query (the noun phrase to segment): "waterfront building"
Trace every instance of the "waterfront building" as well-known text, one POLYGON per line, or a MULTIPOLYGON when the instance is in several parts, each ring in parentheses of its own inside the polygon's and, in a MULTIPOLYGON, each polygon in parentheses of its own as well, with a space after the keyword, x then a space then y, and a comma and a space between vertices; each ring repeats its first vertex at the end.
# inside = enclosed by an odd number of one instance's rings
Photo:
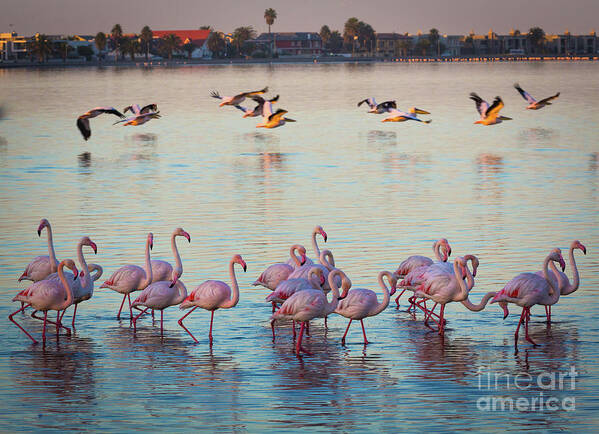
POLYGON ((280 56, 313 57, 317 57, 323 55, 323 45, 322 40, 319 34, 315 32, 281 32, 277 33, 262 33, 255 39, 249 41, 268 54, 271 49, 280 56))

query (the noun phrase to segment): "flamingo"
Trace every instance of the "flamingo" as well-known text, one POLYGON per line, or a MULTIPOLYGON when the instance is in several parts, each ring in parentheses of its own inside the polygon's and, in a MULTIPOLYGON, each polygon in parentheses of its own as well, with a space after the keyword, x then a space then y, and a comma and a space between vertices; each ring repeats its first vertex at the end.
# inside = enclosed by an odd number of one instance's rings
POLYGON ((425 124, 429 124, 433 121, 429 120, 422 120, 417 117, 417 114, 430 114, 430 112, 413 107, 407 112, 401 111, 396 109, 396 108, 389 110, 389 116, 382 120, 382 122, 402 122, 410 120, 420 122, 425 124))
POLYGON ((554 304, 559 299, 560 293, 556 280, 559 279, 559 275, 550 276, 548 270, 549 261, 558 262, 564 271, 565 265, 560 248, 554 248, 545 259, 543 263, 543 276, 528 272, 519 274, 508 282, 501 291, 496 294, 491 301, 491 303, 501 303, 504 310, 504 320, 509 313, 506 303, 513 303, 523 308, 515 334, 515 345, 516 353, 518 349, 517 345, 519 328, 524 321, 525 327, 525 337, 527 341, 536 346, 536 344, 530 337, 528 331, 528 326, 531 307, 536 304, 549 305, 554 304))
MULTIPOLYGON (((89 269, 83 254, 83 246, 85 245, 91 247, 96 255, 97 253, 97 246, 89 237, 85 236, 79 240, 77 247, 77 258, 80 266, 81 274, 77 280, 75 276, 67 275, 66 278, 68 279, 72 289, 74 310, 72 321, 72 327, 75 328, 75 322, 78 304, 91 298, 93 294, 93 282, 101 276, 102 271, 95 275, 96 279, 91 278, 89 269)), ((47 279, 60 280, 60 276, 56 273, 52 273, 47 279)))
MULTIPOLYGON (((252 109, 245 108, 239 105, 235 105, 235 108, 239 109, 244 113, 243 118, 251 117, 255 117, 262 116, 263 114, 264 105, 266 101, 265 99, 259 96, 255 95, 250 98, 258 104, 252 109)), ((279 95, 277 95, 273 98, 267 100, 270 104, 274 103, 279 100, 279 95)))
POLYGON ((551 101, 558 98, 560 96, 560 92, 558 92, 554 95, 543 99, 539 101, 537 101, 527 92, 522 89, 518 83, 514 84, 514 85, 515 89, 520 93, 520 95, 530 104, 525 108, 533 110, 538 110, 548 105, 552 105, 551 101))
MULTIPOLYGON (((35 310, 44 312, 44 322, 42 334, 42 340, 45 345, 46 337, 45 333, 46 329, 48 310, 57 310, 56 332, 58 333, 60 326, 70 331, 60 323, 60 311, 64 310, 72 304, 73 300, 73 292, 70 284, 64 274, 63 269, 65 265, 73 271, 74 280, 77 280, 78 271, 73 260, 67 259, 60 262, 57 269, 59 280, 49 279, 42 280, 34 283, 28 288, 22 291, 13 298, 13 301, 20 301, 26 303, 26 306, 32 306, 35 310)), ((9 320, 16 325, 36 344, 39 342, 34 338, 14 319, 14 315, 24 310, 22 306, 20 309, 9 315, 9 320)))
POLYGON ((512 120, 512 118, 499 115, 499 111, 505 106, 500 96, 496 96, 492 104, 490 105, 473 91, 470 95, 470 99, 474 101, 477 109, 481 117, 478 121, 474 122, 475 124, 490 125, 498 124, 505 120, 512 120))
POLYGON ((379 104, 377 104, 374 97, 370 97, 358 102, 357 106, 360 107, 365 102, 369 107, 368 113, 380 114, 385 113, 397 108, 396 101, 394 100, 390 101, 386 101, 379 104))
POLYGON ((345 298, 351 286, 351 281, 344 274, 343 276, 341 270, 336 269, 328 275, 329 284, 332 289, 332 301, 328 302, 327 297, 322 290, 312 289, 307 289, 297 292, 287 299, 277 311, 271 316, 271 326, 274 330, 274 322, 280 319, 290 319, 302 322, 296 346, 296 355, 299 356, 302 351, 310 355, 301 345, 304 329, 309 321, 315 318, 324 317, 334 312, 338 305, 339 300, 345 298), (339 289, 335 284, 336 277, 341 277, 343 291, 340 296, 339 289))
POLYGON ((379 303, 375 292, 371 290, 362 288, 353 288, 348 292, 347 297, 341 301, 334 312, 350 319, 341 341, 343 345, 350 326, 353 320, 359 320, 361 323, 365 345, 369 343, 366 337, 363 319, 367 317, 375 316, 381 313, 388 307, 390 298, 396 291, 397 279, 390 271, 381 271, 378 276, 378 282, 383 291, 383 301, 379 303), (385 276, 391 286, 391 290, 388 289, 383 279, 385 276))
POLYGON ((294 270, 295 268, 299 268, 307 262, 306 251, 304 247, 298 244, 293 244, 290 249, 290 255, 291 259, 286 263, 276 263, 269 266, 258 278, 253 284, 254 287, 260 285, 272 290, 276 289, 279 283, 287 279, 294 270), (300 257, 298 258, 295 252, 299 252, 300 257))
POLYGON ((212 91, 210 95, 212 97, 221 100, 219 107, 227 105, 236 106, 243 102, 247 98, 245 97, 250 97, 268 92, 268 87, 266 87, 261 90, 246 92, 241 93, 234 96, 222 96, 216 91, 212 91))
POLYGON ((144 113, 136 114, 130 117, 121 120, 114 123, 113 126, 120 123, 124 126, 138 126, 144 124, 149 121, 153 119, 158 119, 162 117, 158 112, 146 112, 144 113))
POLYGON ((90 118, 94 118, 102 114, 113 114, 124 120, 125 116, 113 107, 96 107, 83 114, 78 117, 76 124, 84 139, 87 141, 91 135, 91 130, 89 120, 90 118))
POLYGON ((191 310, 178 320, 179 325, 198 343, 198 341, 188 329, 183 324, 183 320, 198 307, 211 311, 211 318, 209 334, 210 346, 213 341, 212 333, 213 319, 215 310, 219 309, 227 309, 235 307, 239 300, 239 288, 235 274, 234 265, 236 263, 242 266, 245 273, 247 270, 247 266, 241 255, 237 254, 232 257, 229 263, 229 273, 232 284, 232 288, 224 282, 216 280, 208 280, 202 283, 187 296, 180 305, 180 309, 187 309, 193 307, 191 310))
POLYGON ((150 257, 150 251, 153 246, 153 233, 148 233, 146 242, 145 253, 145 269, 135 265, 125 265, 121 267, 110 276, 110 278, 103 283, 99 288, 108 288, 119 293, 124 295, 120 308, 117 314, 117 319, 120 319, 120 315, 126 298, 129 300, 130 319, 133 319, 132 308, 130 298, 130 293, 139 290, 145 289, 152 281, 152 269, 150 257))
MULTIPOLYGON (((580 281, 579 274, 574 256, 574 250, 579 248, 586 256, 586 248, 579 240, 575 240, 571 244, 569 251, 569 260, 573 273, 573 283, 571 284, 566 274, 557 270, 553 262, 550 262, 549 265, 552 269, 554 275, 559 276, 558 281, 560 296, 568 295, 574 292, 578 289, 580 281)), ((547 322, 551 322, 551 305, 545 306, 547 322)), ((538 271, 537 274, 541 276, 543 275, 543 271, 538 271)), ((550 277, 554 277, 551 274, 550 277)))
MULTIPOLYGON (((173 268, 171 264, 165 261, 159 260, 151 260, 152 274, 152 283, 162 281, 169 280, 173 272, 173 268)), ((176 262, 175 270, 181 270, 176 273, 180 276, 182 272, 182 266, 181 260, 176 243, 176 237, 181 236, 187 239, 190 244, 191 238, 189 234, 180 227, 175 229, 171 235, 171 249, 176 262)))
POLYGON ((127 107, 123 110, 123 113, 127 113, 127 111, 130 111, 135 115, 143 114, 153 112, 158 112, 157 105, 155 104, 151 104, 147 105, 142 108, 137 104, 134 104, 127 107))
MULTIPOLYGON (((318 259, 319 261, 321 252, 317 242, 316 236, 321 235, 325 243, 327 242, 328 238, 327 234, 321 226, 317 224, 314 228, 311 235, 311 240, 315 255, 317 261, 318 259)), ((310 258, 306 257, 304 265, 310 265, 314 262, 310 258)), ((292 258, 286 262, 290 265, 297 265, 297 262, 292 258)), ((294 268, 298 268, 297 266, 294 268)), ((305 254, 305 248, 304 251, 305 254)))
POLYGON ((282 281, 279 284, 273 292, 266 297, 266 302, 282 303, 296 292, 306 288, 321 289, 325 282, 325 278, 322 269, 316 266, 311 266, 307 278, 293 278, 282 281))
POLYGON ((272 108, 269 102, 264 103, 263 116, 263 120, 261 124, 256 125, 256 128, 266 128, 270 129, 279 127, 284 125, 288 122, 298 122, 295 120, 284 116, 288 111, 283 109, 279 109, 273 113, 272 108))
POLYGON ((51 226, 47 219, 43 218, 40 222, 37 230, 38 236, 41 236, 41 232, 45 227, 47 230, 48 252, 48 256, 44 255, 35 257, 27 266, 22 274, 17 281, 28 280, 35 282, 45 279, 49 274, 57 272, 58 263, 53 244, 53 238, 51 226))

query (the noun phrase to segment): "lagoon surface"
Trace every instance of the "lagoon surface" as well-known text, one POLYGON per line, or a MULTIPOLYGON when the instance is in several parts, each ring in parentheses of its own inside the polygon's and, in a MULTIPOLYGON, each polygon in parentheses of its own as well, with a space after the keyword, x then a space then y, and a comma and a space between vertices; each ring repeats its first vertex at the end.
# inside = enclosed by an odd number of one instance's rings
MULTIPOLYGON (((596 431, 599 420, 599 169, 599 62, 586 63, 295 65, 194 66, 169 69, 86 68, 0 71, 0 103, 5 108, 0 130, 0 362, 1 431, 51 429, 107 432, 144 430, 185 431, 201 429, 238 432, 289 429, 383 431, 507 430, 596 431), (454 303, 447 306, 448 331, 443 339, 406 311, 407 299, 365 322, 370 345, 364 347, 359 323, 352 324, 345 347, 339 342, 348 320, 332 315, 326 331, 321 320, 314 321, 305 346, 315 355, 296 358, 289 325, 281 325, 273 344, 269 324, 270 306, 263 301, 269 290, 250 285, 268 265, 286 258, 291 243, 305 244, 311 257, 310 234, 316 224, 323 226, 337 263, 357 286, 378 290, 377 272, 395 269, 401 260, 412 254, 430 254, 436 238, 448 237, 455 255, 476 254, 481 264, 470 299, 477 303, 485 292, 499 289, 517 273, 538 270, 551 247, 562 247, 565 259, 571 240, 580 239, 588 249, 587 257, 576 251, 582 287, 553 307, 553 325, 546 327, 543 308, 534 307, 530 334, 540 345, 534 348, 521 337, 519 354, 514 354, 513 336, 520 312, 515 306, 506 320, 496 304, 476 313, 454 303), (214 347, 208 345, 209 312, 197 310, 184 322, 201 342, 197 345, 176 323, 182 313, 175 307, 165 310, 165 335, 161 340, 159 322, 142 319, 134 336, 127 314, 115 320, 122 296, 97 284, 92 300, 79 305, 76 332, 70 337, 51 334, 45 347, 35 345, 6 318, 18 305, 10 300, 27 282, 16 282, 31 257, 47 253, 45 234, 39 239, 35 231, 42 216, 51 221, 58 258, 75 257, 76 240, 87 234, 98 244, 98 254, 87 260, 103 265, 106 278, 125 262, 142 265, 146 232, 154 232, 153 258, 171 260, 169 234, 179 225, 191 234, 192 242, 179 242, 188 291, 209 278, 228 281, 228 261, 235 252, 241 254, 249 266, 246 274, 237 269, 241 295, 237 308, 215 312, 214 347), (273 130, 255 129, 257 119, 242 119, 240 112, 209 97, 211 89, 227 95, 268 85, 297 123, 273 130), (120 109, 134 103, 157 103, 163 117, 138 127, 112 126, 113 116, 91 119, 92 137, 85 143, 75 126, 76 117, 94 106, 112 105, 120 109), (417 107, 431 112, 432 124, 380 123, 384 116, 368 114, 355 103, 369 96, 397 100, 399 108, 417 107), (490 128, 472 124, 479 117, 467 95, 473 90, 490 101, 496 94, 504 97, 504 115, 515 119, 490 128), (532 112, 511 85, 517 81, 537 99, 562 91, 553 106, 532 112), (498 398, 525 399, 512 411, 493 411, 486 402, 498 398), (551 379, 574 369, 577 375, 552 384, 551 379), (539 411, 532 399, 556 399, 539 411)), ((38 337, 42 323, 22 314, 16 319, 38 337)))

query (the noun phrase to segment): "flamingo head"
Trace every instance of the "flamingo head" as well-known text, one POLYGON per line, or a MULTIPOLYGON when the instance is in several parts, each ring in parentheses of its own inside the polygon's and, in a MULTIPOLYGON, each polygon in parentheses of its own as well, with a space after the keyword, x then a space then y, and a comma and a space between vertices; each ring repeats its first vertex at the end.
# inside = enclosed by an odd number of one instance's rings
POLYGON ((241 256, 242 255, 237 254, 232 258, 232 262, 236 263, 241 265, 245 273, 247 270, 247 265, 246 263, 241 256))
POLYGON ((313 273, 317 275, 319 279, 319 286, 323 286, 326 280, 324 274, 323 269, 320 267, 314 266, 310 268, 309 276, 313 273))
POLYGON ((174 268, 172 274, 172 279, 170 285, 169 283, 169 288, 170 288, 174 287, 177 283, 179 278, 182 273, 181 271, 180 273, 180 269, 174 268))
POLYGON ((500 307, 503 309, 504 314, 503 319, 505 320, 509 314, 509 309, 508 311, 507 303, 505 302, 499 302, 500 307))
POLYGON ((391 297, 392 296, 396 293, 397 287, 397 274, 393 273, 394 274, 390 274, 389 280, 391 285, 391 288, 389 293, 391 297))
POLYGON ((188 241, 189 242, 191 242, 191 239, 190 234, 181 228, 177 228, 175 231, 175 236, 181 236, 185 237, 188 241))
POLYGON ((586 256, 586 248, 579 240, 575 240, 572 244, 571 248, 575 248, 581 250, 586 256))
POLYGON ((50 224, 48 220, 44 218, 40 221, 37 231, 39 237, 40 235, 41 237, 41 231, 45 228, 47 227, 48 229, 50 226, 50 224))
POLYGON ((149 232, 151 233, 148 233, 147 240, 148 241, 150 250, 154 249, 153 248, 153 233, 149 232))
POLYGON ((95 254, 97 254, 97 245, 88 237, 86 236, 81 239, 81 244, 84 245, 90 246, 94 251, 95 254))
POLYGON ((327 235, 323 228, 320 226, 316 226, 314 230, 314 233, 319 233, 323 238, 326 243, 327 241, 327 235))
POLYGON ((74 280, 76 280, 78 276, 79 273, 77 269, 74 261, 70 259, 65 259, 59 264, 59 268, 64 267, 66 266, 68 268, 73 272, 74 280))
POLYGON ((466 261, 471 261, 472 265, 472 276, 475 277, 476 277, 477 270, 479 265, 479 261, 477 257, 473 255, 467 254, 469 255, 465 255, 464 257, 466 261))
POLYGON ((566 265, 561 252, 561 249, 557 248, 554 248, 551 252, 549 256, 550 260, 559 263, 561 268, 563 272, 564 271, 566 267, 566 265))
POLYGON ((305 247, 301 246, 300 245, 297 249, 297 250, 300 254, 300 264, 303 265, 304 265, 307 259, 306 255, 306 251, 305 247))

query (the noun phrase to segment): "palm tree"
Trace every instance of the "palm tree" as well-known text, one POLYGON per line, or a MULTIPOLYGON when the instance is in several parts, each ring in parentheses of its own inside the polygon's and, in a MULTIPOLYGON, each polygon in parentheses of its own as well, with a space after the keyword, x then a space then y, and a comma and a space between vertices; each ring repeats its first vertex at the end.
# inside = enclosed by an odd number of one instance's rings
POLYGON ((544 51, 545 33, 543 29, 539 27, 533 27, 528 31, 527 37, 530 42, 531 46, 536 53, 537 50, 544 51))
POLYGON ((218 57, 221 57, 223 52, 226 48, 226 43, 223 32, 212 32, 209 37, 207 42, 208 48, 212 53, 218 57))
POLYGON ((357 31, 358 41, 361 47, 370 48, 369 52, 372 50, 372 46, 375 39, 376 38, 374 30, 369 24, 359 21, 357 31))
POLYGON ((246 27, 239 27, 234 30, 233 35, 233 40, 235 45, 238 53, 241 57, 242 51, 242 46, 249 40, 255 38, 256 33, 252 26, 248 26, 246 27))
POLYGON ((106 42, 107 38, 105 33, 101 32, 98 32, 95 37, 95 44, 99 52, 98 54, 99 54, 98 58, 101 58, 101 54, 104 50, 106 46, 106 42))
POLYGON ((187 52, 188 56, 188 60, 191 60, 192 54, 196 48, 196 45, 191 42, 187 42, 182 46, 183 50, 187 52))
POLYGON ((331 34, 329 41, 329 48, 332 52, 336 53, 340 51, 343 47, 343 43, 344 41, 342 36, 339 31, 333 31, 331 34))
POLYGON ((320 30, 319 34, 322 40, 323 44, 323 46, 328 48, 328 44, 331 38, 331 32, 330 28, 326 25, 323 25, 320 30))
POLYGON ((36 34, 30 43, 30 47, 29 51, 38 57, 39 62, 43 62, 46 60, 46 56, 52 52, 51 44, 49 40, 45 34, 36 34))
POLYGON ((346 48, 351 45, 352 50, 355 43, 354 37, 357 36, 359 27, 359 21, 356 17, 352 17, 347 20, 344 26, 344 30, 343 35, 344 41, 346 48))
POLYGON ((169 60, 172 60, 172 56, 173 52, 178 50, 182 44, 181 38, 176 35, 171 33, 172 34, 165 35, 162 39, 162 45, 165 51, 167 52, 169 60))
POLYGON ((428 38, 432 47, 436 47, 437 49, 437 56, 441 55, 440 54, 440 48, 439 44, 440 38, 439 31, 435 28, 433 28, 429 30, 429 34, 428 38))
POLYGON ((142 47, 145 53, 145 58, 147 62, 149 58, 149 55, 150 45, 153 38, 153 33, 149 26, 145 25, 142 29, 140 34, 140 38, 142 45, 142 47))
POLYGON ((115 24, 112 29, 111 32, 111 37, 115 50, 115 61, 118 61, 118 56, 120 49, 120 45, 123 34, 122 28, 120 24, 115 24))
POLYGON ((271 41, 270 51, 271 53, 271 58, 274 49, 272 40, 271 27, 277 17, 277 14, 275 10, 271 8, 269 8, 265 10, 264 14, 264 18, 268 26, 268 31, 271 41))
POLYGON ((203 25, 199 27, 199 30, 210 30, 212 33, 213 29, 210 25, 203 25))

